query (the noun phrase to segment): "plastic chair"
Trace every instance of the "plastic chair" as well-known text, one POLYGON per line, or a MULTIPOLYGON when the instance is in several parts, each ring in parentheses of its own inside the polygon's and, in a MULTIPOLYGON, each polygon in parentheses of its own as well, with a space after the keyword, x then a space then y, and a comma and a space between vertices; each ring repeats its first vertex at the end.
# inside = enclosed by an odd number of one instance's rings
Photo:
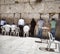
POLYGON ((16 27, 15 32, 18 37, 19 35, 20 29, 18 28, 20 27, 16 27))
MULTIPOLYGON (((55 45, 55 50, 56 48, 59 52, 59 41, 55 40, 55 39, 52 34, 53 33, 48 32, 49 38, 47 47, 49 51, 50 50, 51 44, 54 43, 55 45)), ((52 47, 52 49, 53 49, 53 48, 52 47)))
POLYGON ((27 36, 28 37, 29 36, 29 32, 30 28, 28 25, 25 25, 23 28, 24 33, 24 37, 27 36))

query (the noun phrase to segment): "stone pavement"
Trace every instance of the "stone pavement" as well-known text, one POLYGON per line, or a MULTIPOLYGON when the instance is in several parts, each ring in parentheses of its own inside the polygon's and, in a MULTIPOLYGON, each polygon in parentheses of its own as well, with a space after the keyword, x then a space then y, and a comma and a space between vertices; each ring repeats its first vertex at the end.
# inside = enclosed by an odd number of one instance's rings
POLYGON ((47 46, 46 40, 44 40, 44 43, 37 43, 34 41, 40 41, 40 39, 38 38, 25 37, 21 37, 9 36, 4 35, 6 36, 4 36, 0 35, 0 54, 60 54, 60 53, 56 52, 51 52, 44 50, 39 50, 39 46, 40 47, 46 48, 47 46))

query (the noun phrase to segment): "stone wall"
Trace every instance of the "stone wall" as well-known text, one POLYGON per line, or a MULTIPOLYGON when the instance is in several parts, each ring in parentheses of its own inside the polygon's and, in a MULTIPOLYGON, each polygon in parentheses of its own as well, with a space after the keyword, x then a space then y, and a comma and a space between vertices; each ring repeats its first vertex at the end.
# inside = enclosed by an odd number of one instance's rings
MULTIPOLYGON (((20 13, 24 14, 28 17, 27 15, 28 13, 29 15, 29 17, 33 18, 33 16, 34 15, 34 17, 38 18, 37 17, 35 14, 41 15, 38 13, 60 13, 60 1, 58 0, 42 0, 42 2, 38 3, 35 2, 35 0, 0 0, 0 13, 2 17, 2 14, 5 18, 6 17, 10 16, 11 18, 15 17, 13 18, 20 18, 20 13), (14 12, 15 14, 17 16, 14 16, 14 12), (18 1, 18 3, 15 2, 18 1), (4 15, 5 12, 5 16, 4 15), (31 14, 33 14, 32 16, 31 14), (30 14, 29 13, 32 13, 30 14)), ((38 19, 40 17, 39 15, 38 19)), ((24 17, 26 16, 21 16, 24 17)))
MULTIPOLYGON (((49 25, 48 20, 51 20, 51 18, 55 18, 57 21, 59 17, 58 16, 60 12, 60 0, 43 0, 40 2, 36 3, 36 0, 0 0, 0 19, 3 18, 4 18, 8 21, 6 22, 12 23, 13 23, 13 22, 17 24, 17 23, 20 17, 21 19, 23 17, 25 19, 26 23, 30 23, 31 19, 34 18, 35 18, 36 22, 40 17, 40 16, 46 21, 46 25, 49 25), (52 16, 51 14, 52 12, 52 16)), ((46 35, 47 35, 47 34, 46 33, 46 35)))

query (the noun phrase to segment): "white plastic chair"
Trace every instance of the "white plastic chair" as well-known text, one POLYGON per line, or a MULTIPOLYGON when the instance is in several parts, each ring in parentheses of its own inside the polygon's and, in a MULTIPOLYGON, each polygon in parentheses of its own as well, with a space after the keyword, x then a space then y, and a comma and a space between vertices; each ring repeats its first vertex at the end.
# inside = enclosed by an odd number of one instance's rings
POLYGON ((11 26, 8 24, 4 25, 3 28, 5 28, 5 35, 8 34, 9 36, 10 28, 11 26))
MULTIPOLYGON (((55 45, 55 50, 56 48, 59 52, 59 45, 58 47, 59 41, 56 41, 52 34, 49 32, 48 31, 49 38, 47 47, 49 51, 50 50, 51 44, 54 43, 55 45)), ((54 46, 53 45, 53 47, 54 47, 54 46)))
POLYGON ((5 34, 5 29, 2 25, 1 30, 2 28, 2 34, 5 34))
POLYGON ((19 35, 20 30, 19 27, 16 27, 15 31, 16 35, 20 36, 19 35))
POLYGON ((25 25, 23 28, 24 34, 24 38, 26 34, 27 38, 29 36, 29 32, 30 28, 28 25, 25 25))
POLYGON ((15 35, 16 25, 11 25, 11 34, 10 32, 11 35, 15 35))

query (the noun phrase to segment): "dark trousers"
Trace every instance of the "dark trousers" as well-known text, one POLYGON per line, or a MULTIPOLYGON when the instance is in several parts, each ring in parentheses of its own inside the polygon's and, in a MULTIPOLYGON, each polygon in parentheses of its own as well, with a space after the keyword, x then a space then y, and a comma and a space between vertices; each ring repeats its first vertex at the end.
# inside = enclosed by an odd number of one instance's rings
POLYGON ((0 26, 0 35, 2 33, 1 24, 0 26))
POLYGON ((19 31, 19 36, 23 36, 23 26, 21 25, 19 25, 20 33, 19 31))
POLYGON ((30 34, 28 34, 32 37, 34 37, 34 29, 36 28, 32 27, 30 29, 30 34))

